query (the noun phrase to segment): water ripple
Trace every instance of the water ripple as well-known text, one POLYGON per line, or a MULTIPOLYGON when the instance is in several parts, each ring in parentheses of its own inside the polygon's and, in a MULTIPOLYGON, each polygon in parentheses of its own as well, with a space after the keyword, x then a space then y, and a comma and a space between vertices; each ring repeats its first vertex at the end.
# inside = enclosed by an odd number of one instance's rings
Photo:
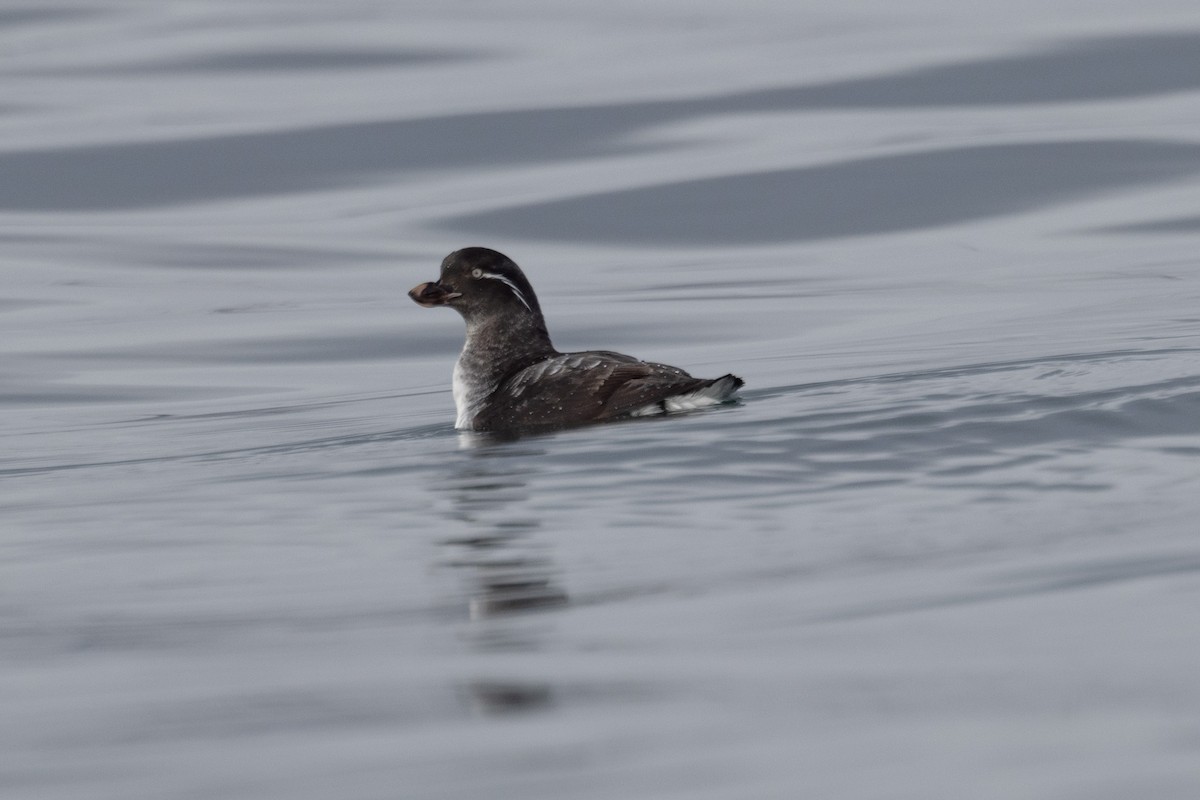
POLYGON ((482 234, 549 240, 580 240, 609 244, 631 242, 652 245, 723 245, 814 240, 914 230, 1021 212, 1125 188, 1164 182, 1200 172, 1200 145, 1182 142, 1108 140, 995 144, 869 157, 838 163, 679 181, 506 207, 447 219, 439 227, 482 234))
MULTIPOLYGON (((650 151, 654 146, 635 142, 632 135, 651 127, 709 116, 855 106, 1032 103, 1149 95, 1197 88, 1200 84, 1193 62, 1200 34, 1171 32, 1073 42, 1049 50, 927 68, 897 75, 725 93, 698 98, 515 110, 314 126, 280 131, 45 149, 24 149, 0 153, 0 209, 83 211, 192 203, 343 187, 392 173, 555 161, 650 151)), ((1169 153, 1152 153, 1153 143, 1098 143, 1113 150, 1100 153, 1079 142, 1080 149, 1061 153, 1069 162, 1067 171, 1054 169, 1054 152, 1029 151, 1037 170, 1006 162, 998 166, 1018 169, 1019 178, 1035 181, 1035 198, 1050 189, 1050 182, 1039 180, 1039 170, 1049 168, 1053 177, 1070 179, 1066 195, 1090 188, 1079 170, 1088 156, 1099 158, 1107 175, 1128 158, 1134 162, 1119 185, 1166 177, 1147 163, 1169 153)), ((750 187, 730 178, 691 187, 730 192, 723 210, 736 212, 743 191, 773 187, 750 176, 750 187)), ((231 58, 239 68, 269 66, 273 58, 293 58, 259 53, 251 58, 214 55, 202 58, 199 67, 211 69, 231 58)), ((634 193, 626 198, 637 208, 618 226, 637 235, 633 219, 651 209, 650 219, 660 224, 666 215, 648 199, 634 193)), ((919 188, 963 199, 950 182, 917 175, 919 188)), ((777 213, 765 201, 796 199, 790 190, 781 195, 749 196, 753 207, 771 218, 777 213)), ((949 171, 964 166, 990 169, 988 161, 960 163, 951 151, 946 160, 929 164, 949 171)), ((785 228, 766 225, 767 240, 787 239, 796 220, 787 214, 785 228)), ((836 182, 799 185, 785 173, 787 188, 830 189, 836 182)), ((699 235, 722 219, 707 217, 688 231, 699 235)), ((1194 172, 1196 155, 1180 152, 1182 171, 1194 172)), ((920 208, 906 199, 922 195, 913 187, 900 198, 904 207, 920 208)), ((680 193, 667 186, 661 200, 681 201, 680 193)), ((1018 198, 1010 185, 1000 193, 1011 201, 1018 198)), ((838 216, 856 205, 842 206, 833 194, 838 216)), ((914 177, 900 161, 898 178, 914 177)), ((842 180, 869 176, 839 173, 842 180)), ((945 215, 951 204, 934 203, 945 215)), ((487 216, 475 221, 489 231, 487 216)), ((1003 170, 994 177, 1008 184, 1003 170)), ((1097 188, 1112 185, 1101 177, 1097 188)))

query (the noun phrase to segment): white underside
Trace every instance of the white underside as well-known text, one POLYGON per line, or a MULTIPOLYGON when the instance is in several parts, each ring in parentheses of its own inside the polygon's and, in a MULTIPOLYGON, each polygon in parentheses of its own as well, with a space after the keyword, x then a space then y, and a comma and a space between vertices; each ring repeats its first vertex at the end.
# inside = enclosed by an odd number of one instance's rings
POLYGON ((455 365, 452 378, 452 390, 457 414, 455 428, 459 430, 472 430, 471 421, 475 416, 487 395, 480 387, 469 384, 465 377, 465 372, 460 358, 455 365))

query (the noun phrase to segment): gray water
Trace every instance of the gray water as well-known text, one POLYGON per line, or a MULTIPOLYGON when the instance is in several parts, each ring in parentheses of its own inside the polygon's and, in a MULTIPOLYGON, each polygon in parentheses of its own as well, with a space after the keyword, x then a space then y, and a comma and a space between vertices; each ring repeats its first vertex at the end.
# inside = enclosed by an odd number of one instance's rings
POLYGON ((1032 3, 544 2, 104 2, 0 5, 0 788, 4 798, 1088 798, 1195 798, 1200 792, 1200 248, 1200 15, 1193 0, 1032 3), (674 418, 637 420, 503 442, 455 433, 449 375, 464 332, 456 314, 417 308, 403 294, 466 244, 503 249, 531 276, 559 349, 612 348, 712 376, 732 370, 748 381, 740 404, 674 418))

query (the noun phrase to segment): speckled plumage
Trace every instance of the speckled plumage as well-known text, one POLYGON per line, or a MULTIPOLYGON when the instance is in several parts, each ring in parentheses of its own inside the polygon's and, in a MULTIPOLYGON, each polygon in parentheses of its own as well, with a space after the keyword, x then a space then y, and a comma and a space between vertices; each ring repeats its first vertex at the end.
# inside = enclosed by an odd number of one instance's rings
POLYGON ((562 353, 554 350, 533 288, 517 265, 498 251, 475 247, 453 252, 443 261, 438 281, 417 285, 409 294, 415 302, 428 307, 448 305, 461 313, 467 325, 466 343, 455 366, 453 383, 458 429, 497 431, 563 426, 616 418, 688 410, 727 401, 744 382, 731 374, 715 379, 697 379, 680 369, 609 351, 562 353))

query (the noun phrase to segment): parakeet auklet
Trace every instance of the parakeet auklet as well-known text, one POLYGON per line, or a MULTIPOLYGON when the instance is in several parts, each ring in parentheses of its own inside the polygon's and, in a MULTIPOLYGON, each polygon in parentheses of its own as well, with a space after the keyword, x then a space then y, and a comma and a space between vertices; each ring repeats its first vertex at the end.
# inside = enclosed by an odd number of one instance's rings
POLYGON ((470 247, 452 253, 443 260, 439 280, 414 286, 408 296, 424 307, 448 306, 461 313, 466 323, 466 342, 453 371, 453 394, 457 411, 456 428, 464 430, 501 431, 564 426, 628 416, 640 416, 695 409, 725 402, 743 385, 743 380, 730 374, 714 379, 697 379, 682 370, 609 351, 559 353, 553 346, 534 290, 519 267, 505 255, 487 248, 470 247))

